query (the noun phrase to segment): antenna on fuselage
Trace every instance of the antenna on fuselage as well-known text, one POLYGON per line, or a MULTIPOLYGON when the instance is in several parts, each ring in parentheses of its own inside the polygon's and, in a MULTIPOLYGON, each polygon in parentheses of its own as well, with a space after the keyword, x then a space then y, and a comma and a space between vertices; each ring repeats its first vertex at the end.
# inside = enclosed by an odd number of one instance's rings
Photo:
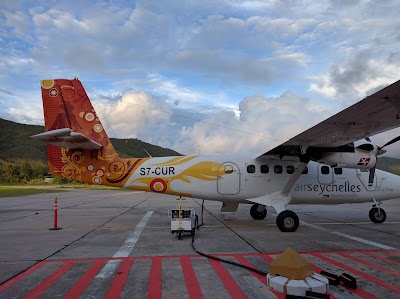
POLYGON ((150 154, 146 149, 143 149, 147 154, 150 158, 153 158, 150 154))

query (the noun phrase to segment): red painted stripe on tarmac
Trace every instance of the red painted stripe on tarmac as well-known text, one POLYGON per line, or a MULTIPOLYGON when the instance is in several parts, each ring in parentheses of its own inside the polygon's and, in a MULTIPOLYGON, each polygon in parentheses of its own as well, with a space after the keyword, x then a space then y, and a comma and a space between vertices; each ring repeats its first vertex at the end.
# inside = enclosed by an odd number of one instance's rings
POLYGON ((71 298, 78 298, 81 294, 87 287, 97 274, 103 266, 105 262, 103 259, 99 259, 101 260, 96 260, 83 276, 82 276, 80 280, 75 283, 75 284, 70 290, 64 297, 64 299, 71 298))
POLYGON ((271 256, 267 254, 261 254, 261 257, 265 260, 270 264, 274 261, 274 258, 271 256))
POLYGON ((210 264, 212 265, 214 269, 217 274, 232 298, 247 298, 246 296, 240 288, 236 283, 234 279, 230 276, 229 272, 225 269, 221 263, 221 262, 211 259, 209 259, 210 264))
MULTIPOLYGON (((235 258, 240 264, 245 265, 250 267, 254 267, 255 266, 251 263, 243 256, 236 255, 235 258)), ((265 285, 267 285, 266 276, 262 275, 252 271, 249 271, 250 273, 258 279, 265 285)), ((270 291, 274 293, 275 296, 279 299, 285 299, 286 297, 287 296, 273 289, 268 287, 270 291)))
POLYGON ((389 254, 396 256, 400 256, 400 252, 398 251, 392 251, 388 253, 391 253, 389 254))
POLYGON ((346 270, 374 283, 383 287, 389 290, 400 294, 400 288, 397 287, 387 282, 370 275, 346 265, 336 261, 330 258, 325 256, 318 253, 311 253, 311 254, 336 266, 346 270))
POLYGON ((188 295, 190 299, 196 299, 203 298, 203 296, 196 276, 189 257, 180 257, 180 260, 184 277, 186 283, 186 287, 188 292, 188 295))
POLYGON ((47 264, 47 261, 43 261, 34 265, 24 272, 18 275, 4 283, 0 286, 0 293, 12 286, 23 279, 30 275, 34 272, 36 271, 46 264, 47 264))
MULTIPOLYGON (((236 258, 237 262, 241 264, 249 267, 253 267, 254 268, 255 266, 247 260, 244 256, 240 255, 235 255, 235 260, 236 258)), ((252 271, 248 270, 250 273, 264 284, 266 285, 266 276, 260 274, 252 271)))
MULTIPOLYGON (((371 299, 379 299, 379 298, 369 293, 364 290, 359 288, 355 289, 352 289, 344 285, 340 285, 343 287, 347 289, 347 291, 348 291, 357 295, 362 298, 371 299)), ((318 273, 320 273, 323 269, 313 264, 313 270, 318 273)), ((329 293, 331 299, 335 298, 336 297, 329 293)), ((332 287, 329 288, 332 289, 332 287)))
POLYGON ((122 264, 118 270, 113 282, 104 298, 107 299, 119 298, 121 294, 125 284, 131 268, 133 263, 133 259, 125 259, 122 264))
POLYGON ((36 298, 38 297, 52 285, 66 272, 77 262, 72 260, 67 262, 63 265, 55 272, 52 274, 29 293, 23 298, 36 298))
POLYGON ((367 255, 376 259, 377 259, 381 260, 390 264, 399 265, 400 265, 400 262, 396 261, 395 260, 386 258, 374 253, 370 252, 364 252, 361 254, 366 255, 367 255))
POLYGON ((376 264, 362 259, 349 254, 343 253, 336 253, 348 259, 353 260, 359 263, 369 267, 372 268, 379 270, 379 271, 387 273, 393 276, 398 277, 400 278, 400 273, 397 271, 391 270, 376 264))
POLYGON ((148 287, 148 291, 147 298, 151 299, 156 298, 161 298, 162 294, 162 282, 161 261, 161 257, 154 257, 153 259, 152 257, 152 262, 150 275, 148 287))

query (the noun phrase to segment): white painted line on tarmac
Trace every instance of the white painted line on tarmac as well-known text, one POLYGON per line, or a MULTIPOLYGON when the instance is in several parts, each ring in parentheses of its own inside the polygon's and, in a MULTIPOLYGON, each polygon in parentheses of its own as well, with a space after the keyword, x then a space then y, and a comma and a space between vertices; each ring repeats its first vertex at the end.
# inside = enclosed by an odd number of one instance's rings
MULTIPOLYGON (((330 233, 359 242, 369 245, 386 250, 397 250, 397 248, 392 247, 382 244, 365 239, 357 237, 344 233, 343 233, 336 231, 320 226, 302 221, 300 221, 300 224, 314 228, 318 230, 330 233)), ((271 214, 276 217, 277 217, 277 214, 271 214)))
POLYGON ((115 258, 124 257, 128 257, 138 240, 146 224, 150 218, 154 211, 148 211, 144 217, 142 219, 137 225, 135 229, 131 234, 125 241, 124 243, 119 250, 115 253, 113 257, 115 258))
POLYGON ((303 225, 304 225, 323 231, 331 233, 340 236, 356 241, 369 245, 380 248, 384 250, 397 250, 397 248, 392 247, 382 244, 365 239, 357 237, 344 233, 336 231, 331 230, 320 226, 302 221, 299 222, 303 225))
POLYGON ((112 275, 114 275, 113 274, 118 266, 122 260, 109 260, 96 277, 97 278, 106 278, 112 275))
MULTIPOLYGON (((154 211, 148 211, 145 215, 137 225, 134 230, 117 252, 114 254, 113 258, 128 257, 138 240, 143 230, 154 211)), ((112 275, 115 271, 121 261, 122 260, 109 260, 106 264, 102 269, 96 276, 96 278, 106 278, 112 275)))

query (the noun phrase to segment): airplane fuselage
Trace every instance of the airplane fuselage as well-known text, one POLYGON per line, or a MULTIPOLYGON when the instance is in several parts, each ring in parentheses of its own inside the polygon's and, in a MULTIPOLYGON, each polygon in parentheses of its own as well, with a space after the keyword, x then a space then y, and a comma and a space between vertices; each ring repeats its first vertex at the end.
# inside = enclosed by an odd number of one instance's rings
MULTIPOLYGON (((161 193, 179 195, 226 202, 238 202, 245 203, 247 199, 256 198, 268 194, 281 191, 295 169, 299 164, 299 160, 269 156, 262 159, 255 159, 248 155, 237 154, 223 155, 187 156, 179 157, 167 157, 146 159, 131 175, 124 187, 139 190, 161 193)), ((372 201, 372 198, 383 200, 400 197, 400 177, 377 169, 373 185, 369 187, 368 182, 369 170, 342 168, 333 168, 329 166, 311 161, 296 182, 291 190, 292 203, 297 204, 334 204, 372 201)))

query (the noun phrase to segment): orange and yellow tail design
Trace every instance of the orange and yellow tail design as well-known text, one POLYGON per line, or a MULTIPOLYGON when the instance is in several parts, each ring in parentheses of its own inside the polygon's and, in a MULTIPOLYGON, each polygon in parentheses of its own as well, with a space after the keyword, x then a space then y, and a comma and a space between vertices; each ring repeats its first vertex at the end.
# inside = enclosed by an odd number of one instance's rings
POLYGON ((37 138, 49 143, 48 148, 49 169, 52 174, 82 181, 87 183, 111 185, 120 187, 124 185, 129 176, 146 159, 120 159, 114 149, 80 81, 76 78, 71 80, 61 79, 41 81, 41 89, 42 93, 46 133, 37 135, 37 138), (90 146, 80 146, 89 142, 90 146))

